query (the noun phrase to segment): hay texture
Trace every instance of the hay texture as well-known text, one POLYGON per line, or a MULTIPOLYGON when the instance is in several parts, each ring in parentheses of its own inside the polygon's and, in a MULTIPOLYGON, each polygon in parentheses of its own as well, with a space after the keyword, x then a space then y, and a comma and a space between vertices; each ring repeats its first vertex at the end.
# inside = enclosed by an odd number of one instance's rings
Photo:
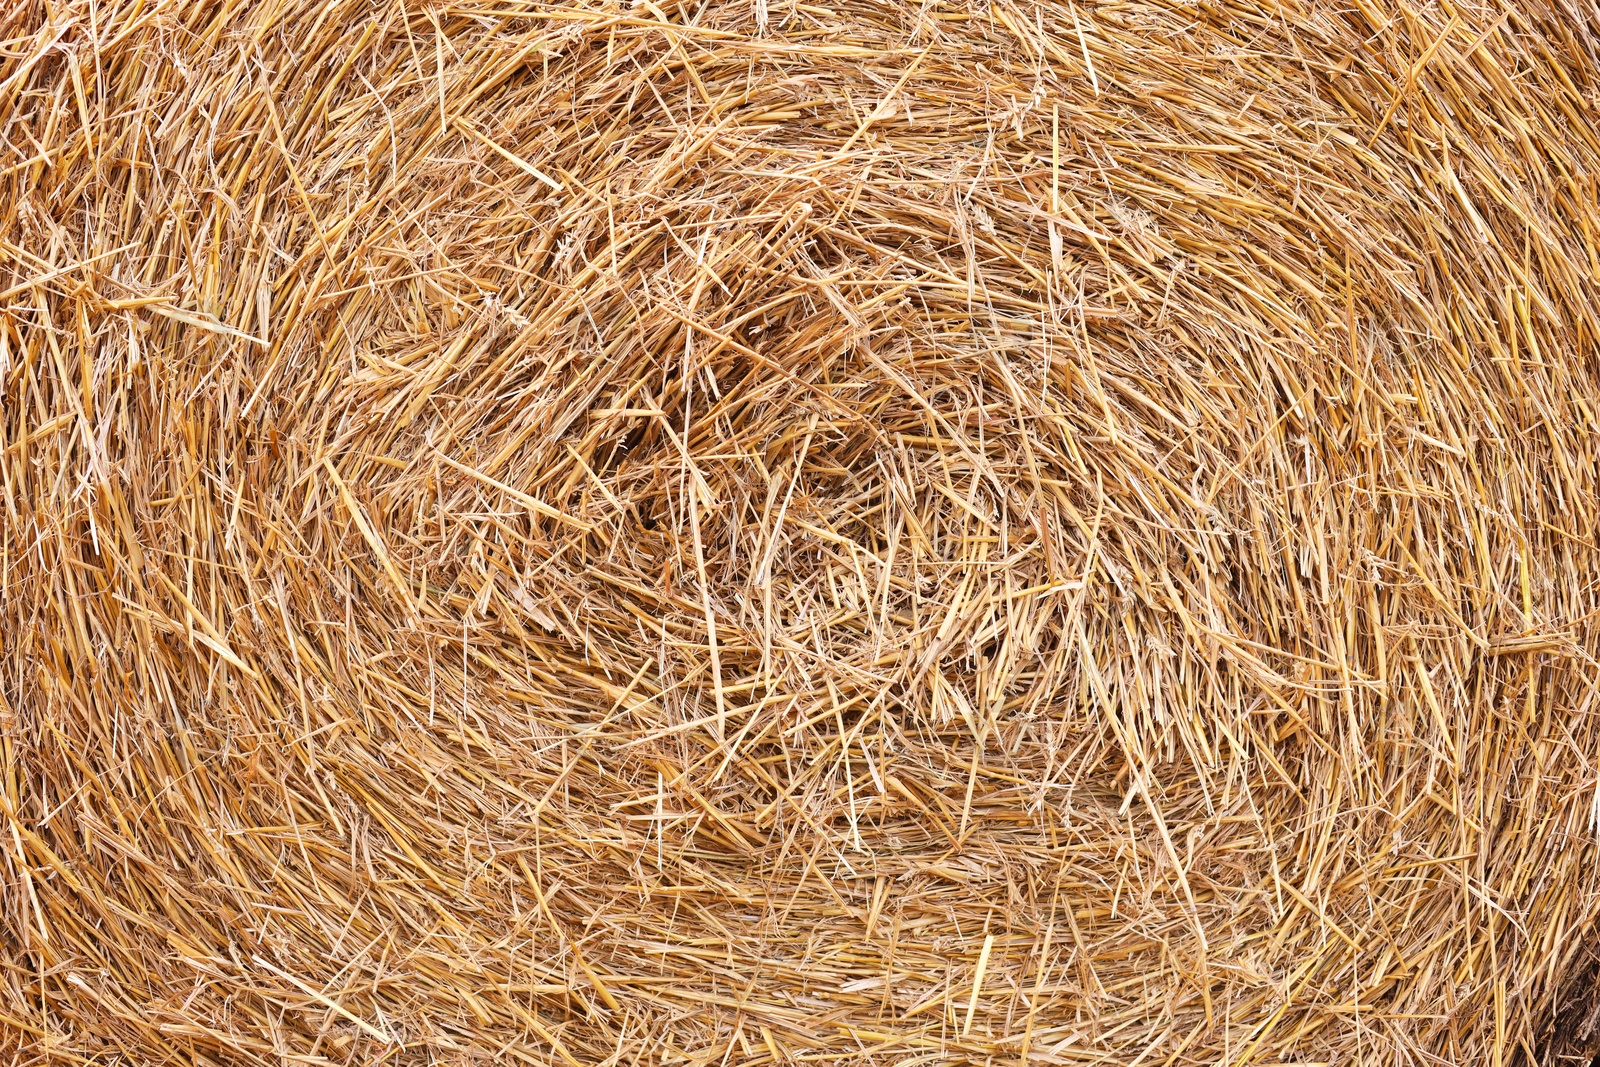
POLYGON ((1600 16, 1588 2, 1098 2, 691 2, 10 0, 0 12, 0 1049, 13 1064, 1486 1064, 1582 1062, 1596 1037, 1594 974, 1600 394, 1600 16))

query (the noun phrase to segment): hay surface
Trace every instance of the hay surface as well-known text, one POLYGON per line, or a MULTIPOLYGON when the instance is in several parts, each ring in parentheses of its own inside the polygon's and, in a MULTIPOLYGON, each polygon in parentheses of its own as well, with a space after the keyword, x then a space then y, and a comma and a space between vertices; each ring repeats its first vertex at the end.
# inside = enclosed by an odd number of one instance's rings
POLYGON ((0 916, 0 1049, 22 1064, 1501 1063, 1589 1051, 1595 870, 1600 248, 1597 9, 1581 2, 1421 3, 874 3, 260 3, 12 0, 0 14, 0 916))

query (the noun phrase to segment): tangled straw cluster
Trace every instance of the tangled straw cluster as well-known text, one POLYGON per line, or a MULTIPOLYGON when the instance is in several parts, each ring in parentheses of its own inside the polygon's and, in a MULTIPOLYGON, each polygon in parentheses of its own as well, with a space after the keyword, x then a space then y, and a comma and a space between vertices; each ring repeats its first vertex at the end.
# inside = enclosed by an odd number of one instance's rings
POLYGON ((0 1047, 15 1064, 1511 1064, 1591 1052, 1599 626, 1600 258, 1600 13, 1588 2, 1247 0, 712 2, 14 0, 0 15, 0 877, 0 1047))

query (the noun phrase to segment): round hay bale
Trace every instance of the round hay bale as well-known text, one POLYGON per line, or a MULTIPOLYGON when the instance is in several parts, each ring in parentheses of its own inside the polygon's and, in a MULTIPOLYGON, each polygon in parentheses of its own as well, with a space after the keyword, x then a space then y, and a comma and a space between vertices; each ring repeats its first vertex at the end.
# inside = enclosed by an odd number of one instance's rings
POLYGON ((408 1064, 1381 1064, 1582 1062, 1600 1038, 1594 992, 1600 321, 1600 13, 1578 0, 1378 7, 1307 0, 701 2, 15 0, 0 15, 0 877, 0 1047, 15 1063, 408 1064))

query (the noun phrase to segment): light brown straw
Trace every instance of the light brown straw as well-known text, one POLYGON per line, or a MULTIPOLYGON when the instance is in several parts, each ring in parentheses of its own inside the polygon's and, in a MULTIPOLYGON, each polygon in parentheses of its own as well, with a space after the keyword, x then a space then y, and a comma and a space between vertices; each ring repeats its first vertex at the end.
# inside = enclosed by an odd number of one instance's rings
POLYGON ((0 18, 0 1062, 19 1064, 1124 1064, 1582 1064, 1600 1048, 1594 815, 1600 754, 1600 205, 1600 10, 1579 0, 913 2, 8 0, 0 18))

